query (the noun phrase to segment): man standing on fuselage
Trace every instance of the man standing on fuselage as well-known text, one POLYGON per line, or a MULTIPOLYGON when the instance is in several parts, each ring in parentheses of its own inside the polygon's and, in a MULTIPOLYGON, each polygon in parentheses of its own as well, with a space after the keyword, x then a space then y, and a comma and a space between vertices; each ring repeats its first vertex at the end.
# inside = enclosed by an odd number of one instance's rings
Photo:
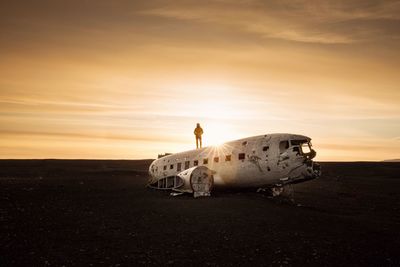
POLYGON ((197 148, 202 147, 202 139, 203 129, 201 128, 199 123, 197 123, 197 125, 194 131, 194 132, 196 139, 196 146, 197 148))

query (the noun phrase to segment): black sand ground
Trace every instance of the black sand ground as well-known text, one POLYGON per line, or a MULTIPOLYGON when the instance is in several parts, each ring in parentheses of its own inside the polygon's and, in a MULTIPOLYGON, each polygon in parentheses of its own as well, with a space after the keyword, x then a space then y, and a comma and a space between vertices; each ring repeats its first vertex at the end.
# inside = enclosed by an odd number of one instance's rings
POLYGON ((144 188, 147 177, 146 171, 150 161, 67 161, 46 160, 42 161, 0 161, 0 266, 97 266, 172 265, 181 266, 199 265, 316 266, 400 266, 400 163, 322 163, 323 175, 320 179, 296 185, 294 196, 296 204, 283 203, 252 192, 214 192, 212 198, 194 199, 189 196, 169 197, 167 193, 144 188))

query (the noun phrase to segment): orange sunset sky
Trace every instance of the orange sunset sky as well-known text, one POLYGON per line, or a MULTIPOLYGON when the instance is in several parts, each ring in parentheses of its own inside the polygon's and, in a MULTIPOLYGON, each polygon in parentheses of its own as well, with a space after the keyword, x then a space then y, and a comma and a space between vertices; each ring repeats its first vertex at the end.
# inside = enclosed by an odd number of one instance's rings
POLYGON ((303 134, 312 137, 318 160, 382 160, 400 157, 400 1, 256 1, 152 1, 59 1, 15 1, 0 2, 0 158, 96 158, 123 159, 155 158, 158 153, 179 151, 195 148, 193 130, 197 121, 204 127, 203 143, 208 145, 259 134, 282 132, 303 134))

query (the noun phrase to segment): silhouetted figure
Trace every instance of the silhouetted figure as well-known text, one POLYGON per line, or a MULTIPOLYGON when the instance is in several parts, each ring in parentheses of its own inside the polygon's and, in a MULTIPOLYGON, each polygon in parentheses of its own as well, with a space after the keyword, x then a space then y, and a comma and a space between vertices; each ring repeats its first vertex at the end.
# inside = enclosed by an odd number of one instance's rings
POLYGON ((196 139, 196 146, 197 148, 202 147, 202 139, 203 129, 201 128, 199 123, 197 123, 197 125, 194 131, 194 132, 196 139), (200 147, 199 145, 200 143, 200 147))

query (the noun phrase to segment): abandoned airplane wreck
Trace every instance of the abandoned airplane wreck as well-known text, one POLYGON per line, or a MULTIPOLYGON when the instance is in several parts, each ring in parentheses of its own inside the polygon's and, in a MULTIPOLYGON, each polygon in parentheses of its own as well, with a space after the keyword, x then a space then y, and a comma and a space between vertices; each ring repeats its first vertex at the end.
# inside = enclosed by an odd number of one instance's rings
POLYGON ((290 184, 302 182, 317 178, 321 175, 320 165, 312 161, 316 154, 312 147, 311 138, 302 135, 282 133, 270 134, 250 137, 227 142, 219 146, 213 146, 172 154, 159 155, 159 158, 152 162, 149 168, 150 179, 147 185, 151 188, 163 190, 171 190, 178 193, 193 193, 193 197, 209 196, 214 188, 228 187, 245 188, 261 188, 280 189, 290 184))

